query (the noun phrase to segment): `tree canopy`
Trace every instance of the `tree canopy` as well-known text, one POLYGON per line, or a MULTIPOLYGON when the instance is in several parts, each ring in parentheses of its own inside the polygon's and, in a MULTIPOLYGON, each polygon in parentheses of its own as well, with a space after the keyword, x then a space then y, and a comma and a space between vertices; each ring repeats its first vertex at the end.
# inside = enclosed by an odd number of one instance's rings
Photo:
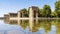
POLYGON ((55 4, 55 11, 58 15, 59 18, 60 16, 60 1, 57 1, 55 4))
POLYGON ((49 5, 44 5, 42 12, 42 16, 45 17, 49 17, 51 13, 51 9, 49 5))
MULTIPOLYGON (((59 0, 55 2, 55 8, 54 12, 51 11, 51 7, 48 5, 47 4, 42 7, 44 8, 41 9, 38 7, 37 6, 38 10, 38 17, 52 17, 50 16, 55 17, 60 17, 60 1, 59 0)), ((22 8, 22 10, 24 14, 22 14, 26 17, 29 17, 29 8, 28 10, 24 8, 23 10, 22 8)))

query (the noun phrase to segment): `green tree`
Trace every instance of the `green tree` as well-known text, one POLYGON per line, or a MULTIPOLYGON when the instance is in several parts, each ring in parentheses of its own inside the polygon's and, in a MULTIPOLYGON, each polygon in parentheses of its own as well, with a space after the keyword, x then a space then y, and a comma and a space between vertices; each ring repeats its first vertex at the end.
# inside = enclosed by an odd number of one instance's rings
POLYGON ((45 17, 50 17, 51 11, 51 9, 49 5, 44 5, 42 12, 42 16, 45 17))
POLYGON ((57 1, 55 4, 55 11, 57 14, 59 18, 60 16, 60 1, 57 1))
POLYGON ((24 8, 23 10, 22 8, 23 14, 24 17, 28 17, 28 13, 27 9, 24 8))
POLYGON ((42 9, 38 9, 38 17, 42 17, 42 9))
POLYGON ((52 17, 57 17, 57 13, 54 11, 55 12, 51 12, 51 17, 54 18, 52 17))
POLYGON ((30 8, 28 8, 28 18, 29 16, 29 12, 30 8))

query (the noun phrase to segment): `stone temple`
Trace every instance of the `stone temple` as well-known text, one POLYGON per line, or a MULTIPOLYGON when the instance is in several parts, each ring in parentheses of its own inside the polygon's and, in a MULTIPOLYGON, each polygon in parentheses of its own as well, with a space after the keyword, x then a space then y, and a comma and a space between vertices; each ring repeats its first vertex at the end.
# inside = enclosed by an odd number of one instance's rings
MULTIPOLYGON (((28 13, 29 17, 26 17, 31 19, 34 18, 38 18, 38 7, 34 6, 30 7, 29 8, 29 15, 28 13)), ((9 15, 8 13, 9 17, 8 16, 5 17, 6 16, 5 15, 6 15, 8 14, 6 14, 5 13, 4 17, 7 18, 24 18, 23 13, 24 15, 24 11, 20 10, 22 11, 18 11, 17 13, 9 13, 9 15)))

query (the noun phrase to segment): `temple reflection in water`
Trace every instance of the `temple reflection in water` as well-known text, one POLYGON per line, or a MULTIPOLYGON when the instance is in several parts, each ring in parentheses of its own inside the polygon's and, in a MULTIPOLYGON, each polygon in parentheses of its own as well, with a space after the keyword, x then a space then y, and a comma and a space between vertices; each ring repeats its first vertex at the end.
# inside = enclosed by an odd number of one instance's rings
POLYGON ((59 34, 60 32, 60 20, 56 19, 57 20, 52 19, 54 20, 43 19, 37 20, 33 19, 35 20, 9 20, 9 22, 5 20, 4 21, 9 24, 13 25, 15 25, 13 24, 18 25, 24 30, 28 27, 29 31, 33 32, 37 32, 41 29, 39 28, 43 28, 45 33, 47 33, 51 31, 53 25, 54 27, 55 25, 56 33, 57 34, 59 34))

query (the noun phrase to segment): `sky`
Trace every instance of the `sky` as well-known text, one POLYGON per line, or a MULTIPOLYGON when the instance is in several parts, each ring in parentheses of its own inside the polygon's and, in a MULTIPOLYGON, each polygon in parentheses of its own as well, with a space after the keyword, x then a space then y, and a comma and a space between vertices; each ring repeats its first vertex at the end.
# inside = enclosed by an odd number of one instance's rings
POLYGON ((15 13, 24 8, 28 9, 28 8, 32 6, 36 6, 40 8, 44 8, 43 7, 45 4, 50 5, 50 6, 53 12, 55 5, 54 7, 54 2, 55 4, 56 0, 0 0, 0 17, 1 17, 5 16, 3 15, 8 13, 12 12, 10 13, 14 12, 15 13))

